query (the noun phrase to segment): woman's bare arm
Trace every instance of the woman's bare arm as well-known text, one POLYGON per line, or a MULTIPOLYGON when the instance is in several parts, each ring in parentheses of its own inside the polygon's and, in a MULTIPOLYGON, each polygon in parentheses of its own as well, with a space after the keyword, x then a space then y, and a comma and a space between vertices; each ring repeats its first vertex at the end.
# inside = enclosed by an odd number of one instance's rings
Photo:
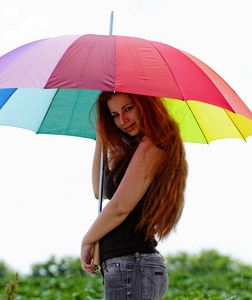
POLYGON ((93 159, 92 172, 92 182, 94 194, 95 198, 98 199, 99 197, 99 186, 100 174, 101 156, 102 147, 101 142, 100 136, 98 132, 96 130, 96 143, 94 155, 93 159))
POLYGON ((82 242, 82 246, 92 244, 107 234, 125 220, 128 215, 142 198, 147 190, 154 177, 153 171, 159 161, 162 151, 149 141, 149 140, 145 138, 139 145, 133 156, 125 174, 115 194, 99 215, 84 237, 82 242))

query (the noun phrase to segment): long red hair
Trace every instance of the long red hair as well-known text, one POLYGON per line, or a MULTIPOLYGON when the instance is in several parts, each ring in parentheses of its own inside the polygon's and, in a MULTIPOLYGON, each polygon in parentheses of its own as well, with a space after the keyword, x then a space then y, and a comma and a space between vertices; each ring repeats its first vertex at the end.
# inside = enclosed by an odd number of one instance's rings
MULTIPOLYGON (((187 172, 187 164, 185 156, 185 152, 177 123, 174 120, 169 114, 161 98, 140 95, 128 94, 140 110, 141 130, 144 136, 148 137, 158 148, 162 149, 164 154, 162 159, 155 169, 154 179, 149 187, 144 204, 141 217, 136 229, 146 228, 145 239, 153 239, 155 235, 160 239, 166 237, 178 222, 181 216, 184 205, 184 192, 186 184, 187 172)), ((133 138, 119 130, 115 124, 107 105, 107 101, 112 98, 115 94, 110 92, 102 92, 99 97, 96 103, 98 119, 98 126, 103 144, 105 175, 122 161, 128 163, 139 143, 135 138, 133 138)))

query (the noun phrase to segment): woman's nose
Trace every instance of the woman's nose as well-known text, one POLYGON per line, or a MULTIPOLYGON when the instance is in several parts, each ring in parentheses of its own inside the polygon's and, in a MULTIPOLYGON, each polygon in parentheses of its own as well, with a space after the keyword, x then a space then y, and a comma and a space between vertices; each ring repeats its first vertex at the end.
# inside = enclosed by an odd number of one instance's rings
POLYGON ((120 116, 120 120, 121 124, 125 124, 128 120, 122 113, 120 116))

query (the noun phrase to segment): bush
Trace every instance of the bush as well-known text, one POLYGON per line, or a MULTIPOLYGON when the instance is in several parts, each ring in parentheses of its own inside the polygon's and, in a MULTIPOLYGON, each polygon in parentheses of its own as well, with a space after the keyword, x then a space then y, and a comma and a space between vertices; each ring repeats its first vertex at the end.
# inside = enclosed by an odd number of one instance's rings
POLYGON ((252 267, 232 260, 227 256, 223 256, 212 250, 209 251, 202 251, 199 256, 190 256, 185 253, 181 253, 176 256, 170 256, 166 258, 166 263, 170 281, 169 288, 165 299, 181 299, 185 300, 198 299, 230 299, 241 300, 252 299, 252 267))
POLYGON ((79 259, 65 258, 58 260, 57 260, 54 256, 50 258, 48 262, 40 264, 36 264, 32 266, 32 277, 43 277, 47 276, 50 277, 78 275, 79 276, 85 276, 86 274, 80 268, 81 264, 79 259))
MULTIPOLYGON (((232 260, 229 257, 220 255, 215 250, 201 252, 198 256, 191 256, 185 253, 181 253, 175 256, 170 256, 166 258, 166 263, 169 276, 169 287, 164 299, 169 300, 203 300, 207 299, 216 300, 252 300, 252 267, 232 260)), ((19 278, 19 286, 17 295, 15 300, 36 300, 40 299, 49 300, 75 300, 104 299, 104 292, 101 275, 93 276, 86 273, 81 270, 81 263, 79 259, 65 258, 58 260, 53 256, 45 263, 35 264, 32 268, 32 275, 19 278)), ((3 274, 10 274, 8 268, 3 264, 3 274)), ((0 286, 0 294, 4 292, 4 286, 0 286)), ((7 279, 3 278, 6 284, 7 279)))
POLYGON ((7 277, 8 275, 12 274, 11 270, 7 267, 5 263, 0 261, 0 279, 3 278, 7 277))

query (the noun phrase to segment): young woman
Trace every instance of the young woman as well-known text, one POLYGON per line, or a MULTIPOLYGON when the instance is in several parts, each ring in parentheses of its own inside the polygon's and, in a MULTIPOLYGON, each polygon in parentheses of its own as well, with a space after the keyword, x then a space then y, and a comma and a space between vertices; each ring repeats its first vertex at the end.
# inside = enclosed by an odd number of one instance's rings
POLYGON ((94 243, 99 240, 101 269, 105 290, 105 299, 162 299, 168 287, 168 277, 164 261, 156 249, 157 243, 156 238, 161 239, 166 237, 179 221, 184 205, 184 193, 187 174, 187 166, 184 149, 177 124, 169 115, 161 99, 147 96, 116 93, 102 92, 96 103, 98 117, 96 132, 96 147, 94 156, 92 177, 95 197, 98 199, 100 159, 101 148, 104 154, 105 178, 104 196, 111 200, 99 215, 82 240, 81 253, 82 269, 94 275, 98 267, 92 263, 94 243))

